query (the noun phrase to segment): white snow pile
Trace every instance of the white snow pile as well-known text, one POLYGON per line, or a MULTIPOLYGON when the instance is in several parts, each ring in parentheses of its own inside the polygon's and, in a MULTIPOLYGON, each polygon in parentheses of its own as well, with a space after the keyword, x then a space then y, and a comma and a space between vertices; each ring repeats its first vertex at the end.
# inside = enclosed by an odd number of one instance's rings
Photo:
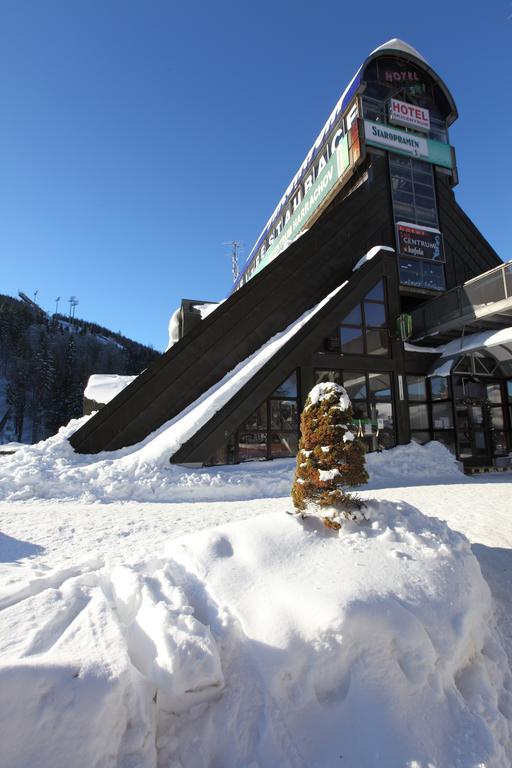
POLYGON ((490 593, 465 538, 406 504, 369 502, 370 520, 362 525, 346 524, 337 535, 324 529, 316 521, 272 513, 172 540, 149 562, 119 565, 92 560, 61 571, 47 571, 28 584, 4 584, 0 593, 0 735, 3 767, 74 768, 238 767, 287 768, 390 766, 452 768, 506 768, 511 763, 509 721, 512 714, 511 678, 494 624, 490 593))
POLYGON ((137 376, 126 376, 115 374, 94 374, 89 377, 88 382, 84 391, 84 397, 101 404, 106 404, 130 384, 137 376))
MULTIPOLYGON (((141 444, 114 452, 104 452, 93 456, 76 454, 67 439, 88 417, 73 421, 56 435, 35 445, 24 446, 11 455, 0 455, 0 499, 12 501, 46 499, 80 500, 86 502, 127 500, 157 502, 240 500, 285 496, 289 495, 296 463, 294 459, 247 463, 238 465, 192 469, 169 464, 168 436, 172 428, 167 426, 168 432, 149 438, 141 444)), ((411 483, 453 478, 459 482, 466 481, 453 456, 441 443, 432 442, 424 446, 413 443, 365 456, 370 477, 370 486, 411 483)), ((177 429, 186 428, 188 417, 186 413, 177 418, 177 429)))

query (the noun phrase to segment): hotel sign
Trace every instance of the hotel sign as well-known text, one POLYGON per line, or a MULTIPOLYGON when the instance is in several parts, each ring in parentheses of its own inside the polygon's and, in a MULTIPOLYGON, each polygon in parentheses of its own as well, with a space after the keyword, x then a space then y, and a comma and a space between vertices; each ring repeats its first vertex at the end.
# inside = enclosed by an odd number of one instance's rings
POLYGON ((415 135, 381 123, 365 120, 364 125, 365 142, 369 145, 393 151, 399 154, 410 156, 441 166, 452 169, 454 165, 450 145, 421 136, 415 135))
POLYGON ((440 262, 444 262, 443 238, 439 230, 410 223, 402 222, 397 222, 397 242, 398 250, 401 255, 431 260, 440 262))
POLYGON ((428 132, 430 129, 430 123, 429 112, 427 109, 403 102, 393 98, 389 100, 388 108, 390 121, 396 124, 428 132))

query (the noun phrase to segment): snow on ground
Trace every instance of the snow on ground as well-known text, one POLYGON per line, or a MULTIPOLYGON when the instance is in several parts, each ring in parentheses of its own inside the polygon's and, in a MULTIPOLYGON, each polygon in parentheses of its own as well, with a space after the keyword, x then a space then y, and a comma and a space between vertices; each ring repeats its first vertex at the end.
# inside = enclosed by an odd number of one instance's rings
MULTIPOLYGON (((506 655, 511 652, 512 476, 468 478, 461 474, 444 446, 433 443, 425 447, 412 444, 368 457, 371 482, 359 495, 370 500, 371 519, 362 525, 346 524, 338 535, 287 515, 293 462, 282 461, 205 471, 168 467, 168 498, 173 488, 180 503, 121 501, 111 490, 92 504, 80 486, 81 464, 70 466, 63 455, 54 456, 64 485, 75 471, 74 501, 50 500, 57 481, 40 451, 40 471, 33 460, 25 500, 0 503, 0 737, 3 767, 58 768, 73 759, 73 766, 203 768, 299 766, 375 766, 503 768, 511 765, 512 681, 506 655), (277 489, 275 498, 246 500, 246 486, 260 493, 277 489), (444 525, 438 517, 466 534, 473 545, 444 525), (208 500, 195 501, 198 487, 208 500), (490 584, 493 601, 477 562, 490 584)), ((8 476, 6 458, 0 460, 3 482, 8 476)))

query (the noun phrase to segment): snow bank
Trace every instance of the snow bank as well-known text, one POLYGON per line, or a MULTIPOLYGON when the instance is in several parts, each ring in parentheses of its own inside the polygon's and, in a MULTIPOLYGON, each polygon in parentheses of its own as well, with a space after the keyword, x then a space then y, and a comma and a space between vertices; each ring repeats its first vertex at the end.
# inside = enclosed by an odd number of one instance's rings
MULTIPOLYGON (((112 453, 103 453, 92 456, 75 454, 68 441, 69 436, 90 417, 72 421, 56 435, 35 445, 23 446, 13 455, 0 455, 0 500, 68 499, 89 502, 127 500, 165 502, 229 500, 240 500, 286 496, 290 494, 296 459, 283 459, 267 462, 253 462, 232 466, 190 469, 170 464, 160 457, 169 437, 160 435, 156 440, 148 439, 144 444, 112 453)), ((441 443, 432 442, 423 446, 413 443, 386 451, 368 454, 366 458, 371 487, 382 485, 426 482, 452 479, 462 483, 466 481, 453 456, 441 443)))
POLYGON ((509 766, 510 677, 494 624, 490 594, 465 538, 406 504, 372 502, 368 523, 344 526, 338 536, 318 526, 313 518, 302 523, 293 517, 275 513, 172 540, 149 562, 122 566, 88 563, 80 573, 53 572, 25 593, 4 598, 0 638, 0 737, 5 768, 27 765, 49 768, 72 765, 122 768, 167 766, 193 768, 249 766, 291 768, 322 766, 434 766, 456 768, 509 766))

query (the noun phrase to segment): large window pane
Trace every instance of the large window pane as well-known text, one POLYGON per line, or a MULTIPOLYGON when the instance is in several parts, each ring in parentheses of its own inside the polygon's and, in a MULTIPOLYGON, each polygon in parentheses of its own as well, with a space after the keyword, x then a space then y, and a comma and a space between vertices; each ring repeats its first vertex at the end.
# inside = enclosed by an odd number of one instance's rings
POLYGON ((426 381, 424 376, 413 376, 409 375, 406 377, 407 383, 408 397, 410 401, 427 401, 426 386, 426 381))
POLYGON ((239 460, 242 462, 267 458, 267 436, 266 432, 248 432, 248 433, 239 433, 239 442, 238 446, 239 454, 239 460))
POLYGON ((298 437, 297 433, 287 433, 275 431, 272 431, 270 441, 271 454, 272 458, 282 458, 294 456, 296 455, 298 448, 298 437))
POLYGON ((382 280, 377 283, 365 297, 366 300, 384 301, 384 285, 382 280))
POLYGON ((393 414, 392 403, 379 403, 371 404, 371 410, 372 426, 375 432, 375 437, 377 441, 377 447, 389 448, 395 445, 393 414))
POLYGON ((493 428, 497 430, 504 430, 504 416, 503 409, 498 406, 491 408, 491 419, 493 428))
POLYGON ((297 405, 295 400, 270 400, 271 422, 271 426, 273 429, 284 430, 296 430, 298 425, 297 410, 297 405))
POLYGON ((403 258, 399 258, 399 275, 400 283, 405 285, 420 286, 422 285, 422 275, 421 264, 418 260, 403 258))
POLYGON ((431 383, 431 392, 432 400, 443 400, 449 398, 449 381, 447 377, 439 377, 431 377, 430 381, 431 383))
POLYGON ((498 383, 495 383, 486 385, 487 393, 487 398, 491 403, 495 403, 499 404, 502 402, 501 391, 501 385, 498 383))
POLYGON ((418 404, 416 405, 410 405, 409 408, 410 424, 411 430, 420 430, 429 428, 428 409, 426 404, 418 404))
POLYGON ((254 411, 251 415, 242 426, 243 431, 244 430, 265 429, 267 422, 267 407, 266 402, 254 411))
POLYGON ((386 356, 388 353, 388 335, 387 330, 375 330, 371 329, 366 331, 366 337, 367 355, 373 355, 386 356))
POLYGON ((330 369, 332 370, 324 369, 315 369, 314 374, 314 379, 315 385, 319 383, 334 382, 332 383, 342 384, 342 378, 340 370, 330 369))
POLYGON ((433 429, 448 429, 453 428, 453 419, 451 403, 441 403, 432 403, 432 413, 433 429))
POLYGON ((273 395, 277 397, 297 397, 297 376, 295 370, 275 391, 273 395))
POLYGON ((366 399, 365 401, 352 401, 351 405, 353 413, 353 417, 354 421, 358 427, 363 428, 363 422, 369 418, 369 413, 366 399), (362 422, 359 424, 356 422, 362 422))
POLYGON ((344 318, 343 316, 341 323, 351 325, 361 325, 362 321, 360 304, 359 304, 351 310, 344 318))
POLYGON ((369 380, 370 396, 371 400, 380 400, 387 401, 391 399, 391 385, 390 374, 386 373, 369 373, 368 376, 369 380))
POLYGON ((364 350, 363 345, 363 331, 358 328, 342 327, 340 329, 340 336, 342 352, 346 354, 363 354, 364 350))
POLYGON ((343 377, 343 385, 346 390, 348 395, 351 400, 356 399, 365 399, 367 396, 366 377, 364 372, 344 372, 343 377))
POLYGON ((379 303, 365 302, 364 307, 365 322, 366 326, 379 327, 386 325, 386 313, 384 304, 379 303))

